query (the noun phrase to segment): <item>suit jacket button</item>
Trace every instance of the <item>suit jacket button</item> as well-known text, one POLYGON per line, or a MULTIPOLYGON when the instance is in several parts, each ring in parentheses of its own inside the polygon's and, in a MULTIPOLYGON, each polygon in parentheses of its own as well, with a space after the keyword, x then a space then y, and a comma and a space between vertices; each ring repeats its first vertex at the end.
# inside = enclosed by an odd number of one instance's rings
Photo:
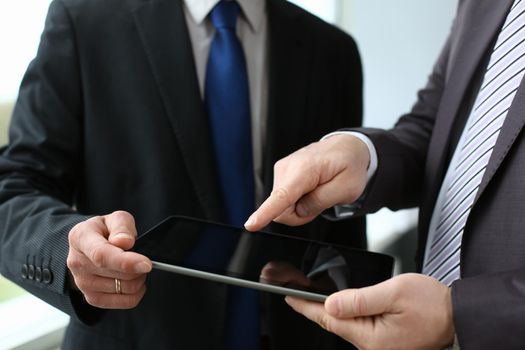
POLYGON ((30 264, 28 268, 28 279, 33 280, 34 280, 35 276, 35 269, 34 265, 30 264))
POLYGON ((51 284, 51 283, 53 279, 53 275, 50 269, 46 268, 45 267, 42 271, 42 278, 43 282, 47 284, 51 284))
POLYGON ((21 272, 21 276, 23 279, 27 279, 28 275, 28 266, 27 264, 23 264, 22 267, 21 272))
POLYGON ((35 272, 35 279, 37 282, 41 282, 42 280, 42 268, 40 267, 36 267, 35 272))

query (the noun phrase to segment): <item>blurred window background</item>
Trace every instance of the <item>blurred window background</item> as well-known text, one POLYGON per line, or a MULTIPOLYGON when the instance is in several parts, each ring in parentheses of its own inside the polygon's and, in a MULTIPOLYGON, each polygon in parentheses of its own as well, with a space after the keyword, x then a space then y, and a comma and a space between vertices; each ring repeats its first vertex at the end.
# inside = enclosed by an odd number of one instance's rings
MULTIPOLYGON (((0 145, 7 143, 7 126, 22 77, 31 59, 35 56, 46 13, 51 0, 18 0, 14 1, 0 1, 0 46, 1 50, 0 61, 0 145)), ((0 278, 0 303, 21 294, 21 290, 0 278)))
POLYGON ((13 1, 0 1, 0 46, 1 50, 0 61, 0 144, 6 143, 7 139, 6 127, 18 89, 23 74, 28 64, 35 54, 44 22, 47 9, 51 0, 13 0, 13 1))
MULTIPOLYGON (((31 59, 35 56, 48 7, 52 0, 13 0, 0 2, 0 147, 7 142, 7 126, 22 77, 31 59)), ((57 348, 68 320, 66 315, 27 293, 19 287, 0 276, 0 349, 50 349, 57 348)))
MULTIPOLYGON (((297 4, 327 21, 350 33, 357 41, 363 61, 365 88, 365 109, 364 124, 368 126, 390 128, 401 114, 409 110, 415 99, 417 90, 423 86, 449 30, 457 3, 452 0, 402 0, 398 1, 362 0, 292 0, 297 4)), ((7 125, 24 71, 35 54, 50 0, 0 0, 0 146, 7 142, 7 125)), ((0 276, 0 349, 50 349, 58 347, 67 316, 27 294, 21 289, 0 276)), ((397 256, 397 272, 411 270, 417 210, 405 210, 394 213, 385 209, 368 217, 369 249, 377 251, 385 251, 397 256)))

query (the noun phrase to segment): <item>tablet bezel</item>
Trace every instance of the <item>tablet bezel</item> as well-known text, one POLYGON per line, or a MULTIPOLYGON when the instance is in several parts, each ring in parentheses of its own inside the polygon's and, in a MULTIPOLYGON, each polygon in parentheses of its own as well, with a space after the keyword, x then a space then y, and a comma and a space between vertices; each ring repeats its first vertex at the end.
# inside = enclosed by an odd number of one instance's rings
POLYGON ((324 302, 328 295, 326 295, 278 286, 229 276, 222 275, 175 265, 166 264, 161 262, 153 261, 152 260, 153 268, 169 272, 177 273, 182 275, 204 279, 216 282, 229 284, 241 287, 256 289, 261 291, 293 296, 317 302, 324 302))
MULTIPOLYGON (((156 260, 157 257, 151 257, 154 269, 207 280, 222 283, 264 291, 284 295, 288 295, 318 302, 324 302, 328 295, 317 292, 294 288, 290 286, 283 286, 256 281, 252 279, 247 279, 237 276, 222 274, 192 267, 182 266, 176 263, 170 263, 156 260)), ((339 248, 354 254, 364 254, 372 256, 384 261, 389 260, 393 272, 394 259, 391 256, 381 253, 367 251, 345 246, 293 236, 261 231, 249 232, 249 234, 276 236, 281 239, 310 243, 322 246, 339 248)), ((232 229, 240 234, 248 232, 242 228, 211 221, 176 215, 177 216, 169 216, 142 234, 137 238, 138 242, 142 238, 154 232, 170 221, 176 220, 199 224, 211 225, 217 227, 232 229)))

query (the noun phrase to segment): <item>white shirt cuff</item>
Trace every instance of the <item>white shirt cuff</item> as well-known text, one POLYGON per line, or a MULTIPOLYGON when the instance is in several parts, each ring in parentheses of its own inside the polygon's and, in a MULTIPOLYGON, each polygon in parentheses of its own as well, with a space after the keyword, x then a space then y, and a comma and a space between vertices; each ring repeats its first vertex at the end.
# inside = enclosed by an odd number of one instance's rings
MULTIPOLYGON (((327 134, 320 139, 323 140, 332 136, 340 134, 346 134, 354 136, 358 138, 363 141, 366 145, 368 149, 370 158, 370 162, 367 171, 367 184, 373 176, 377 170, 378 162, 377 152, 371 140, 365 135, 361 133, 352 131, 338 131, 327 134)), ((359 205, 358 201, 352 204, 338 205, 334 206, 333 209, 332 215, 327 214, 323 216, 330 220, 335 221, 351 217, 353 216, 360 205, 359 205)))

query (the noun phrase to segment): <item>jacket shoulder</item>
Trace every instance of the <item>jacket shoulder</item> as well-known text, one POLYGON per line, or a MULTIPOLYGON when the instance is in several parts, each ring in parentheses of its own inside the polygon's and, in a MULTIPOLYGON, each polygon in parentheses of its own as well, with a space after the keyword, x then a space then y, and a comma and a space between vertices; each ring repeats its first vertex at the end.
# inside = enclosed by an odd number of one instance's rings
POLYGON ((329 23, 300 7, 287 1, 281 0, 268 0, 268 5, 270 9, 271 15, 277 14, 285 20, 294 21, 294 25, 299 26, 298 30, 311 38, 319 45, 323 47, 328 47, 339 50, 345 49, 350 49, 353 53, 357 53, 357 44, 352 36, 334 25, 329 23))
POLYGON ((54 0, 53 3, 58 3, 64 7, 72 15, 80 14, 85 17, 92 16, 99 16, 105 14, 109 14, 125 10, 129 11, 129 10, 139 6, 148 0, 109 0, 111 1, 103 0, 54 0))

